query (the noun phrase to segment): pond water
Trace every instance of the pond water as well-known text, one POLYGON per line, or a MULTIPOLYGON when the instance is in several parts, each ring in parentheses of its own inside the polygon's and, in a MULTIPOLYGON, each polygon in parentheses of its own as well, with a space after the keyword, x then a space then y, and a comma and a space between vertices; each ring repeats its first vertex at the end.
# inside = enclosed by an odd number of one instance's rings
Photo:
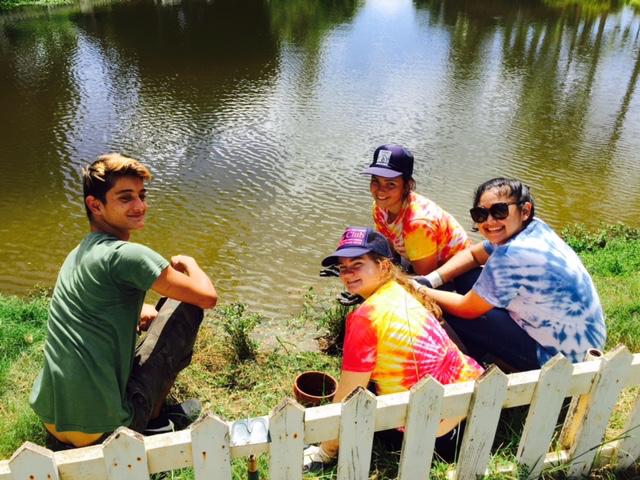
POLYGON ((272 0, 138 1, 104 2, 49 10, 25 10, 0 17, 0 292, 23 294, 37 284, 52 285, 62 260, 86 232, 78 170, 102 152, 119 151, 144 160, 156 175, 150 186, 150 211, 145 229, 132 237, 167 256, 182 253, 194 256, 214 280, 223 302, 242 301, 271 318, 283 318, 300 309, 302 293, 310 286, 322 289, 336 281, 318 278, 319 260, 333 249, 345 225, 370 225, 368 178, 359 175, 379 143, 396 142, 408 146, 415 154, 418 191, 435 200, 470 229, 468 210, 475 185, 497 175, 520 177, 532 186, 540 217, 558 229, 568 223, 626 222, 638 227, 640 206, 640 16, 627 7, 605 8, 538 1, 272 0))

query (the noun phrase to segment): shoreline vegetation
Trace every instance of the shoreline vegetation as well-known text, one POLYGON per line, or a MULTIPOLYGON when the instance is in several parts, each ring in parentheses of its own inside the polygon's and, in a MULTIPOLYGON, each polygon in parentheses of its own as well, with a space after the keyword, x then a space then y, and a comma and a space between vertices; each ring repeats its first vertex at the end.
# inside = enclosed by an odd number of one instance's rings
MULTIPOLYGON (((336 282, 328 282, 335 290, 319 294, 310 289, 304 297, 300 314, 286 321, 287 331, 323 334, 319 351, 300 351, 295 340, 276 338, 275 346, 263 349, 252 332, 264 319, 241 304, 222 305, 208 313, 197 342, 192 363, 180 376, 170 397, 174 402, 193 397, 201 399, 205 409, 228 420, 265 415, 286 396, 292 397, 292 383, 297 374, 306 370, 322 370, 337 376, 340 366, 339 349, 335 349, 348 308, 335 302, 336 282)), ((0 294, 0 414, 0 459, 7 459, 25 440, 46 446, 46 432, 27 402, 33 380, 41 367, 50 291, 40 288, 22 298, 0 294)), ((633 352, 640 352, 640 229, 618 224, 603 226, 592 232, 580 224, 562 230, 562 237, 577 251, 596 283, 606 313, 608 332, 607 351, 622 343, 633 352)), ((526 410, 510 409, 504 411, 494 449, 492 464, 497 465, 514 457, 526 410)), ((372 463, 372 474, 378 479, 392 479, 397 475, 398 452, 389 452, 375 447, 372 463)), ((614 412, 607 434, 607 439, 612 439, 621 434, 623 414, 629 411, 638 392, 638 387, 625 391, 614 412)), ((446 478, 447 464, 435 462, 432 471, 433 478, 446 478)), ((245 475, 246 463, 237 458, 233 467, 240 479, 245 475)), ((194 478, 189 468, 173 474, 172 478, 185 479, 194 478)), ((624 478, 605 470, 590 478, 624 478)), ((547 474, 546 478, 561 478, 561 470, 547 474)), ((267 465, 263 459, 261 466, 266 475, 267 465)), ((320 478, 334 478, 334 473, 320 478)))
MULTIPOLYGON (((628 6, 640 12, 640 0, 540 0, 541 4, 553 9, 580 8, 585 14, 596 15, 609 12, 614 12, 624 6, 628 6)), ((25 7, 54 7, 66 5, 80 5, 87 2, 85 0, 0 0, 0 13, 9 11, 18 10, 25 7)))

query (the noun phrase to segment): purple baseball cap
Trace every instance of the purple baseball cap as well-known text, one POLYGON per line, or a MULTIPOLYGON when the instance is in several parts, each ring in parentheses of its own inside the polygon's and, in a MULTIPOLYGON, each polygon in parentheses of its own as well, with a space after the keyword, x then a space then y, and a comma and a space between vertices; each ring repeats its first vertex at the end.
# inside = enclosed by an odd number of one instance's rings
POLYGON ((322 260, 322 266, 326 267, 337 264, 340 257, 356 257, 364 255, 370 252, 374 252, 388 258, 393 258, 393 253, 387 239, 382 235, 371 228, 359 227, 347 227, 342 236, 335 252, 334 252, 322 260))
POLYGON ((399 145, 393 144, 386 144, 378 147, 373 154, 373 161, 368 168, 363 171, 362 174, 376 175, 388 178, 396 177, 401 175, 404 177, 411 177, 413 172, 414 158, 412 153, 407 149, 399 145))

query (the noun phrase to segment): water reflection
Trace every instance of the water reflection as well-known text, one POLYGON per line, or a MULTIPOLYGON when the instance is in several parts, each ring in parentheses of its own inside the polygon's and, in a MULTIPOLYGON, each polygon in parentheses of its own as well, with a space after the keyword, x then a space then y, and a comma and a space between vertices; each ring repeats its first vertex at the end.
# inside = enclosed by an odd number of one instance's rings
POLYGON ((119 150, 147 161, 154 172, 148 228, 136 237, 167 256, 180 252, 193 254, 214 278, 224 301, 243 300, 273 317, 296 310, 304 287, 329 283, 316 277, 318 260, 331 249, 346 224, 370 224, 367 179, 358 175, 377 144, 389 141, 407 144, 416 154, 418 190, 437 201, 469 226, 466 215, 472 189, 480 182, 499 173, 523 178, 533 186, 542 216, 556 227, 571 222, 625 221, 635 225, 640 200, 640 103, 636 87, 640 70, 639 17, 615 1, 607 8, 554 2, 487 0, 474 2, 431 0, 308 1, 254 0, 140 2, 90 4, 46 16, 0 17, 0 103, 7 114, 0 116, 0 219, 0 292, 24 292, 37 281, 51 283, 64 256, 85 232, 78 175, 79 165, 105 151, 119 150))

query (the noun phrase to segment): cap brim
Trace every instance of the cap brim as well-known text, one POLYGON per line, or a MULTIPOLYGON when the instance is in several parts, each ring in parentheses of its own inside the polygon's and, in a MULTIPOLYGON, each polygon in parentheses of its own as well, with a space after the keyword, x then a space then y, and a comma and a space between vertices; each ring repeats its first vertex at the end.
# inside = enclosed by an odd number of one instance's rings
POLYGON ((348 248, 340 249, 334 252, 322 260, 321 265, 324 267, 326 267, 337 264, 340 257, 346 257, 350 258, 362 256, 371 251, 372 250, 368 248, 358 247, 350 247, 348 248))
POLYGON ((361 172, 362 175, 372 175, 381 176, 387 178, 394 178, 402 175, 402 173, 388 168, 378 167, 370 167, 361 172))

